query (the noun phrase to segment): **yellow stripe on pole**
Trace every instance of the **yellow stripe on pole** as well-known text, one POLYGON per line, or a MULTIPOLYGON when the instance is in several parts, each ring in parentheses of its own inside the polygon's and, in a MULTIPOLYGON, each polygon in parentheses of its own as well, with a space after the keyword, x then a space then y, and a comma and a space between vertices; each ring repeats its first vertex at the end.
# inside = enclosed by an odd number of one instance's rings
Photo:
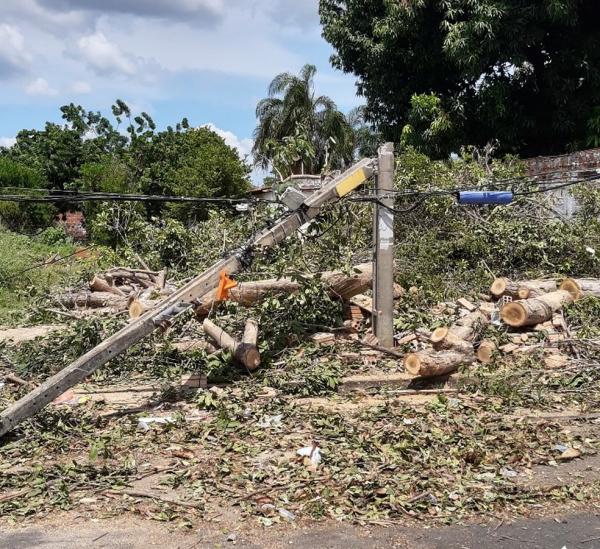
POLYGON ((368 171, 364 168, 360 168, 338 183, 335 189, 339 197, 342 197, 349 193, 355 189, 367 180, 370 176, 370 170, 368 171))

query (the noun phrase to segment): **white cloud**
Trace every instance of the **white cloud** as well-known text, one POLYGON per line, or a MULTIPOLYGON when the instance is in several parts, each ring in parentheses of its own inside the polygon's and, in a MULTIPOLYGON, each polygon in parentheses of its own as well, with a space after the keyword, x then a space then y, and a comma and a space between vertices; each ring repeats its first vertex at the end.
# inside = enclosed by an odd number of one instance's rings
POLYGON ((30 54, 26 49, 25 44, 25 40, 19 29, 15 26, 4 23, 0 25, 0 78, 23 72, 33 59, 30 54))
POLYGON ((47 8, 51 11, 73 13, 90 11, 101 13, 112 13, 126 14, 144 17, 154 17, 166 19, 185 20, 192 19, 197 24, 211 25, 220 21, 226 12, 226 0, 36 0, 40 7, 47 8))
POLYGON ((0 137, 0 147, 4 147, 9 148, 16 144, 16 138, 14 137, 0 137))
POLYGON ((27 85, 25 88, 25 92, 29 95, 34 96, 54 96, 58 94, 57 90, 51 87, 47 80, 41 77, 38 77, 27 85))
POLYGON ((92 89, 91 85, 87 82, 83 81, 76 81, 71 85, 70 90, 73 93, 81 95, 91 93, 92 89))
POLYGON ((212 123, 208 123, 203 126, 211 130, 224 139, 226 144, 231 147, 237 149, 242 159, 246 156, 250 156, 254 142, 251 138, 240 138, 230 131, 224 130, 212 123))
POLYGON ((115 44, 109 41, 102 32, 97 32, 93 34, 81 37, 77 42, 81 59, 87 63, 94 71, 101 75, 120 73, 131 76, 137 72, 135 60, 125 53, 115 44))
MULTIPOLYGON (((292 27, 299 27, 303 29, 310 27, 318 28, 319 23, 318 4, 317 0, 313 2, 305 0, 271 0, 268 11, 272 18, 280 24, 286 24, 292 27)), ((262 4, 265 0, 260 0, 262 4)))

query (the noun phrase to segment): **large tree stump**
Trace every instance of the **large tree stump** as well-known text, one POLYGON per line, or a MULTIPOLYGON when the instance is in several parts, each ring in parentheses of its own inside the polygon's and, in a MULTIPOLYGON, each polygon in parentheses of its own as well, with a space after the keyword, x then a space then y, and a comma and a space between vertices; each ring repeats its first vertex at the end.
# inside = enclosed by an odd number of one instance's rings
POLYGON ((510 303, 503 306, 500 313, 503 322, 512 327, 534 326, 552 319, 553 312, 574 301, 575 297, 566 290, 558 290, 538 297, 510 303))

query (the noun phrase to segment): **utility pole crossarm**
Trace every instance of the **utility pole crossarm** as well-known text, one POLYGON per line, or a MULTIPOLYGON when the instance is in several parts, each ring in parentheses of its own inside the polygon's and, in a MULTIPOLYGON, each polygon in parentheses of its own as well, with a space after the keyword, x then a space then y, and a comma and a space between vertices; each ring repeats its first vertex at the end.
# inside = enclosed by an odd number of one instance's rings
POLYGON ((297 210, 283 214, 279 221, 250 240, 244 247, 218 262, 189 282, 154 308, 116 333, 48 379, 35 389, 0 413, 0 437, 26 419, 32 416, 70 388, 81 382, 90 374, 159 328, 166 329, 175 318, 192 306, 195 301, 217 287, 221 272, 232 274, 247 268, 251 262, 252 253, 255 249, 268 248, 276 245, 292 234, 304 224, 318 215, 324 205, 335 202, 365 182, 373 174, 373 159, 364 159, 308 197, 297 210))

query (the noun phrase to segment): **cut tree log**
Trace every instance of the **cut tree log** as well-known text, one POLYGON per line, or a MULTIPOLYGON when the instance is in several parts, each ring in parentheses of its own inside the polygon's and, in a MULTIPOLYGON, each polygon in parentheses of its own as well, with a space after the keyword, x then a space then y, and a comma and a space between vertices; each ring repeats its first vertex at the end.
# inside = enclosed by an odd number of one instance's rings
POLYGON ((468 341, 473 341, 478 331, 488 325, 490 321, 489 317, 485 313, 480 310, 477 310, 458 319, 453 326, 451 326, 450 331, 459 338, 468 341))
POLYGON ((565 290, 557 290, 541 296, 524 300, 508 303, 501 308, 500 315, 503 322, 512 327, 534 326, 541 323, 551 320, 554 312, 560 309, 565 305, 572 303, 576 299, 571 293, 565 290))
POLYGON ((408 354, 404 359, 404 367, 408 373, 415 376, 422 377, 436 377, 451 373, 457 370, 461 365, 469 363, 473 361, 473 355, 468 353, 466 354, 454 351, 442 351, 434 352, 420 351, 422 352, 408 354))
POLYGON ((128 307, 128 311, 130 319, 136 319, 142 316, 148 309, 146 305, 140 300, 135 297, 130 303, 128 307))
POLYGON ((258 321, 254 319, 250 318, 246 322, 244 332, 242 339, 242 343, 250 345, 257 346, 258 334, 258 321))
POLYGON ((492 362, 494 353, 498 352, 497 351, 497 346, 495 342, 491 340, 483 340, 479 346, 476 354, 477 358, 480 362, 484 364, 488 364, 492 362))
POLYGON ((122 290, 117 287, 110 284, 102 278, 95 275, 89 285, 90 289, 94 292, 106 292, 114 294, 122 297, 126 297, 126 294, 122 290))
POLYGON ((435 350, 452 350, 464 354, 468 354, 473 352, 473 344, 458 336, 450 329, 446 327, 440 327, 433 332, 430 338, 431 342, 435 350))
POLYGON ((600 297, 600 279, 579 279, 567 278, 560 284, 559 289, 569 291, 577 300, 585 295, 600 297))
POLYGON ((127 308, 127 298, 107 292, 92 292, 84 291, 82 292, 75 292, 64 294, 57 296, 58 302, 65 307, 70 309, 81 307, 93 308, 112 307, 122 309, 127 308))
POLYGON ((539 279, 523 281, 512 281, 504 277, 495 279, 490 288, 490 292, 494 297, 499 298, 505 295, 509 296, 515 299, 525 299, 546 293, 556 290, 557 284, 556 280, 552 279, 539 279))
MULTIPOLYGON (((262 300, 266 296, 272 294, 289 294, 297 291, 301 288, 301 283, 290 278, 281 278, 239 283, 237 287, 233 288, 229 291, 229 300, 236 302, 245 307, 249 307, 262 300)), ((339 271, 324 272, 318 275, 325 285, 329 287, 332 294, 342 299, 347 300, 367 290, 372 285, 372 262, 354 266, 352 276, 339 271)), ((215 302, 216 290, 201 298, 195 306, 196 314, 201 317, 209 314, 215 302)))
POLYGON ((203 328, 206 334, 213 339, 218 346, 231 352, 236 361, 243 365, 250 371, 257 369, 261 361, 260 354, 256 345, 240 342, 236 340, 230 335, 222 329, 206 318, 203 323, 203 328))

